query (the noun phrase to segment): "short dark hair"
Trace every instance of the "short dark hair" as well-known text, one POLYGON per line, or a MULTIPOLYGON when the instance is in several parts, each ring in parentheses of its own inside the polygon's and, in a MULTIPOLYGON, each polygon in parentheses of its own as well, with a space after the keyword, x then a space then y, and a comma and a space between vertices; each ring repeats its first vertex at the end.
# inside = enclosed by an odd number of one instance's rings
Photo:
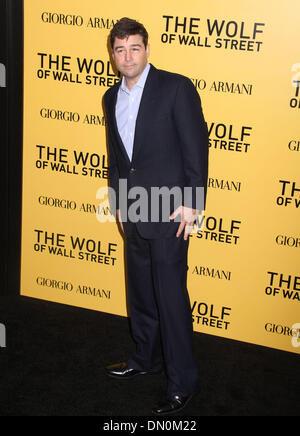
POLYGON ((113 50, 115 39, 117 38, 122 39, 127 38, 132 35, 138 35, 142 36, 145 47, 146 48, 148 44, 148 33, 144 26, 140 23, 135 20, 128 18, 124 17, 116 23, 111 31, 110 36, 110 45, 113 50))

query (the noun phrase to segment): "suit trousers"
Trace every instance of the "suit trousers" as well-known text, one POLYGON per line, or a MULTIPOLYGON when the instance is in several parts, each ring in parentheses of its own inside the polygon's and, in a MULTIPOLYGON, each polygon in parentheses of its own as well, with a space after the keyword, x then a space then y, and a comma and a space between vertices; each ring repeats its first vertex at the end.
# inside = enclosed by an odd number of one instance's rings
POLYGON ((198 390, 199 378, 193 343, 193 325, 190 301, 186 285, 188 268, 187 264, 189 239, 184 240, 184 230, 178 238, 174 236, 160 239, 145 239, 141 237, 135 224, 130 223, 135 227, 125 241, 126 264, 128 291, 128 299, 130 314, 132 336, 137 345, 136 350, 129 358, 127 362, 128 366, 137 370, 155 372, 162 370, 165 364, 168 381, 167 395, 179 394, 188 395, 198 390))

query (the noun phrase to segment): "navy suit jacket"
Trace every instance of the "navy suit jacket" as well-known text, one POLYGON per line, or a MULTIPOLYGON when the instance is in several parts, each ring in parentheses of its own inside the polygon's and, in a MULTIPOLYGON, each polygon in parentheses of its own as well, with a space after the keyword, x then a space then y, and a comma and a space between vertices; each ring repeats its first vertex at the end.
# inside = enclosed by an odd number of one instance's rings
MULTIPOLYGON (((151 188, 164 186, 170 188, 177 186, 181 188, 184 205, 195 209, 197 205, 197 188, 204 188, 204 208, 207 188, 208 166, 208 130, 204 119, 200 97, 191 80, 185 76, 157 69, 150 63, 151 67, 145 85, 136 122, 132 161, 129 158, 118 131, 115 113, 118 92, 121 81, 108 89, 104 96, 104 106, 107 124, 108 155, 109 167, 109 184, 116 194, 116 209, 120 209, 122 218, 126 216, 130 205, 135 202, 135 209, 140 196, 130 200, 125 198, 132 187, 142 187, 148 194, 147 220, 143 218, 136 223, 139 232, 143 238, 160 238, 174 236, 179 226, 179 222, 162 222, 162 215, 159 211, 159 218, 154 220, 151 211, 151 188), (121 178, 127 187, 127 191, 119 192, 119 182, 121 178), (184 195, 183 187, 190 187, 189 195, 184 195)), ((132 224, 129 216, 123 224, 125 235, 130 236, 132 229, 132 224)), ((179 206, 171 195, 170 200, 170 213, 179 206)), ((110 198, 112 208, 113 203, 110 198)))

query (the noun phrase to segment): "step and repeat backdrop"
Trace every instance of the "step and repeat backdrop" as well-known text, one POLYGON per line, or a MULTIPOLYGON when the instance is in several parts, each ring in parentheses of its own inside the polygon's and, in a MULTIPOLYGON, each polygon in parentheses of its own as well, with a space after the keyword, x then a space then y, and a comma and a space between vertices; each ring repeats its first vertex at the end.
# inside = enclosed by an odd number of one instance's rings
POLYGON ((136 19, 144 24, 149 33, 151 51, 150 62, 157 68, 179 73, 189 77, 200 94, 209 131, 210 143, 209 185, 207 207, 190 237, 188 284, 195 331, 293 352, 300 353, 300 228, 299 224, 300 204, 300 57, 299 53, 300 5, 298 0, 283 2, 252 0, 238 1, 166 0, 158 4, 146 3, 135 0, 107 2, 72 0, 24 0, 24 72, 23 193, 21 293, 27 296, 123 316, 127 316, 124 241, 110 209, 105 191, 108 184, 108 169, 106 131, 102 99, 106 90, 120 80, 111 60, 108 48, 108 35, 115 22, 124 16, 136 19))

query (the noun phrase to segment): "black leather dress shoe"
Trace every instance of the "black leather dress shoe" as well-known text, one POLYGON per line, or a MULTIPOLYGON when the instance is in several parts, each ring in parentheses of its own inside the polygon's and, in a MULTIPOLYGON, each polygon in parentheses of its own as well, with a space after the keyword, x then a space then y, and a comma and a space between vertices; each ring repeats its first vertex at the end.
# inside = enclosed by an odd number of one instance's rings
POLYGON ((128 367, 126 362, 122 362, 120 363, 111 365, 106 367, 106 372, 108 376, 119 379, 130 379, 136 376, 141 375, 154 374, 156 373, 136 370, 128 367))
POLYGON ((152 409, 152 413, 156 415, 165 415, 175 413, 183 409, 188 403, 192 398, 195 394, 192 394, 188 396, 174 395, 170 396, 163 402, 159 404, 152 409))

